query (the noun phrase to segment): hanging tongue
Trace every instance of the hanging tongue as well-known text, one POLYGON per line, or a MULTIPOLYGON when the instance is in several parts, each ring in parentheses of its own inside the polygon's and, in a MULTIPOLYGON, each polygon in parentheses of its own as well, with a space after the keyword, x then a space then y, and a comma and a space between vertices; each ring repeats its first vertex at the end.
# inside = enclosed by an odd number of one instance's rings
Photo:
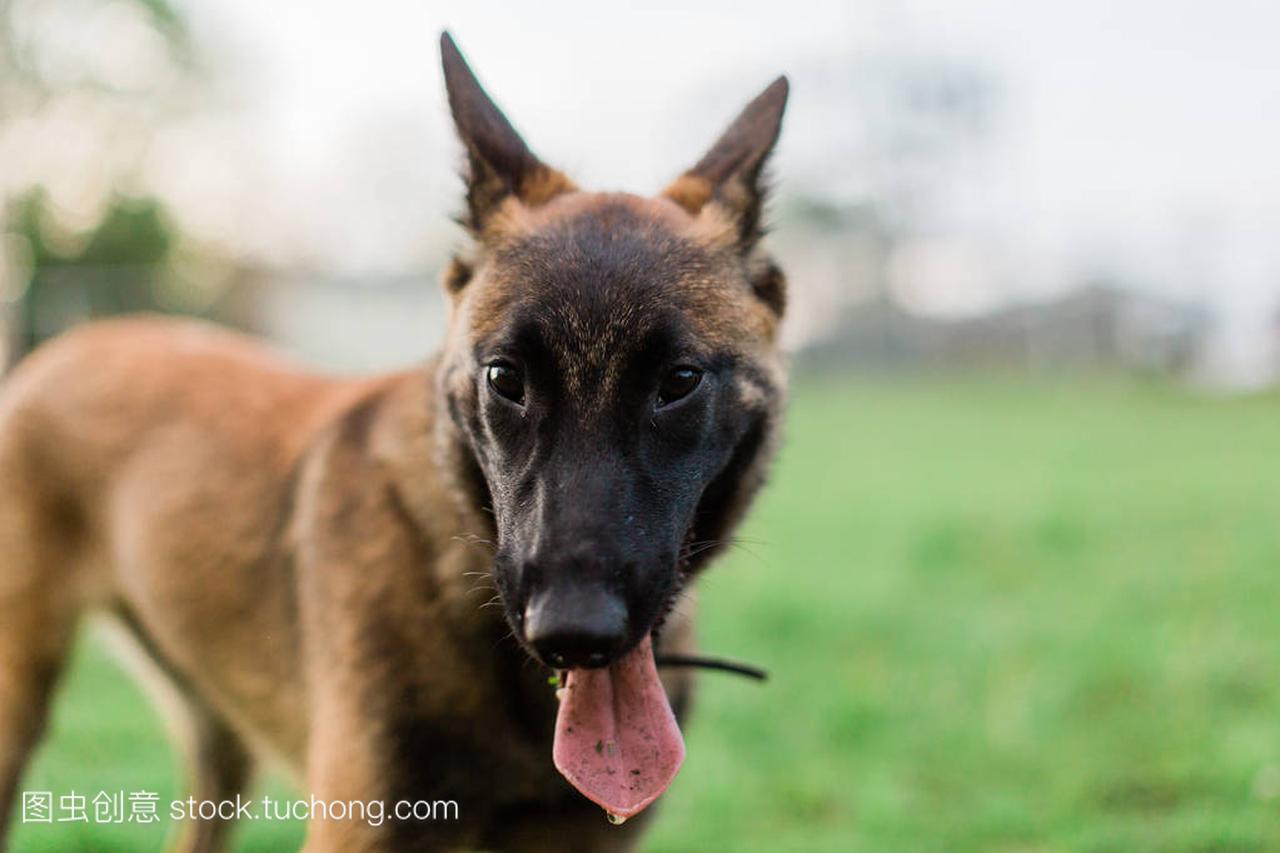
POLYGON ((650 639, 647 635, 635 650, 607 668, 570 670, 559 707, 553 750, 554 765, 577 790, 617 818, 627 818, 639 813, 665 791, 681 766, 685 753, 683 739, 658 676, 650 639))

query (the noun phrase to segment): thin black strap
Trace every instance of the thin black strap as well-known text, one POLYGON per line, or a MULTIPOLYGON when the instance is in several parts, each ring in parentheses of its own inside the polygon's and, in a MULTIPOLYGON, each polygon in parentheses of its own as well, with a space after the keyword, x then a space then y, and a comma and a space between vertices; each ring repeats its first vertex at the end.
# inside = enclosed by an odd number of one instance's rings
POLYGON ((719 658, 707 657, 695 655, 671 654, 659 654, 654 658, 658 667, 694 667, 715 670, 744 676, 760 681, 766 681, 768 677, 767 670, 746 664, 719 658))

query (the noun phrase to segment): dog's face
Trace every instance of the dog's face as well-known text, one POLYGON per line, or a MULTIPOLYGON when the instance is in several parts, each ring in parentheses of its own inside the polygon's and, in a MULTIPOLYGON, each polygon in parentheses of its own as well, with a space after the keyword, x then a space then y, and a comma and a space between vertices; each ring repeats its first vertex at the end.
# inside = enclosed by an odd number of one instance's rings
POLYGON ((453 307, 440 385, 454 425, 465 441, 497 530, 496 585, 513 632, 544 662, 555 667, 602 666, 632 647, 661 621, 687 574, 714 552, 760 483, 784 389, 775 338, 783 306, 783 276, 759 248, 760 171, 777 137, 787 86, 780 80, 754 101, 701 162, 656 198, 581 192, 565 177, 537 161, 476 82, 450 41, 445 41, 445 69, 451 104, 469 158, 467 223, 477 243, 473 255, 455 260, 444 280, 453 307))

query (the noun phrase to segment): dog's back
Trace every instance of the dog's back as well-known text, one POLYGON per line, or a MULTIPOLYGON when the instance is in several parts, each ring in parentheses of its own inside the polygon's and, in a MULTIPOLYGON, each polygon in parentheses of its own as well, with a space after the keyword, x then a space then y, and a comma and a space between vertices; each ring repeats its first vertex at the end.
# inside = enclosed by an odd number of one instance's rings
MULTIPOLYGON (((194 321, 147 318, 96 323, 74 331, 38 350, 0 384, 0 613, 1 714, 22 714, 25 720, 0 720, 0 761, 20 763, 37 734, 55 675, 82 614, 97 611, 121 621, 190 697, 222 707, 199 709, 211 719, 228 717, 297 769, 305 737, 295 604, 290 578, 272 558, 279 550, 295 472, 306 449, 354 401, 390 380, 339 381, 307 375, 247 338, 194 321)), ((8 805, 13 791, 0 792, 8 805)))
POLYGON ((37 351, 0 384, 0 482, 10 526, 40 520, 43 551, 56 546, 62 553, 53 566, 84 603, 107 604, 131 590, 164 579, 137 576, 154 563, 171 563, 197 574, 206 563, 233 564, 258 556, 268 526, 262 522, 277 513, 292 470, 317 434, 347 406, 381 380, 341 381, 317 377, 293 368, 268 349, 242 336, 194 321, 142 318, 94 323, 67 334, 37 351))

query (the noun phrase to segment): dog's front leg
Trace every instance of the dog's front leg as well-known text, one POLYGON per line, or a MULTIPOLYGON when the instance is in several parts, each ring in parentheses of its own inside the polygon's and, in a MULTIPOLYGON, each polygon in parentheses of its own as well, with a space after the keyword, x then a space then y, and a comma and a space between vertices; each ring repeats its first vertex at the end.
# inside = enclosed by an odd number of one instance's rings
POLYGON ((367 851, 472 849, 497 777, 467 759, 468 752, 449 753, 452 748, 462 749, 448 732, 436 732, 434 719, 409 726, 402 715, 420 693, 411 681, 396 677, 397 668, 370 662, 358 669, 340 662, 327 669, 324 682, 316 683, 308 752, 307 789, 312 802, 306 847, 307 853, 339 853, 367 851))
MULTIPOLYGON (((422 720, 432 721, 443 711, 469 722, 481 703, 463 672, 475 672, 475 664, 462 659, 441 619, 443 593, 438 587, 435 564, 439 557, 434 540, 408 518, 401 498, 368 447, 380 416, 368 406, 347 416, 328 445, 317 449, 303 478, 296 527, 300 543, 296 567, 309 709, 305 778, 307 794, 313 801, 305 851, 316 853, 451 848, 467 841, 466 828, 456 819, 422 822, 394 811, 401 801, 431 794, 431 799, 463 796, 432 774, 432 766, 406 767, 414 741, 404 735, 422 720)), ((486 661, 491 641, 474 654, 486 661)))
POLYGON ((338 701, 320 704, 314 719, 309 754, 308 787, 310 794, 310 816, 304 853, 359 853, 394 849, 386 821, 370 821, 370 809, 381 809, 382 786, 370 759, 373 753, 368 747, 366 725, 346 711, 338 701))

